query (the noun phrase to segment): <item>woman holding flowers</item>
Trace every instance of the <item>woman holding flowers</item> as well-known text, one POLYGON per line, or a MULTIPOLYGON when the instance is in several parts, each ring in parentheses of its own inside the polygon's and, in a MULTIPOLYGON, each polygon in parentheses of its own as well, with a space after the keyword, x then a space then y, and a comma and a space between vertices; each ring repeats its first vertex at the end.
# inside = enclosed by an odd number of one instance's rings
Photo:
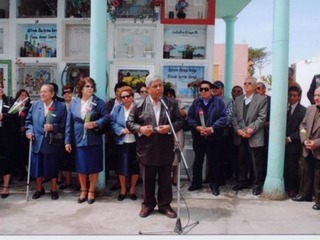
POLYGON ((81 190, 78 200, 78 204, 86 201, 90 204, 95 203, 95 188, 99 172, 103 171, 103 152, 102 129, 105 129, 109 119, 109 115, 105 104, 103 100, 94 95, 96 88, 95 82, 91 77, 86 77, 79 80, 77 87, 78 93, 78 97, 74 100, 71 101, 68 112, 66 127, 65 149, 68 153, 72 151, 72 139, 75 139, 75 148, 76 168, 78 173, 81 190), (89 189, 87 186, 87 177, 89 174, 89 189))
POLYGON ((57 189, 58 160, 61 156, 63 152, 63 144, 53 144, 52 140, 55 135, 64 133, 66 117, 67 113, 65 104, 61 102, 53 100, 55 93, 54 87, 50 84, 44 84, 40 89, 40 99, 33 103, 26 118, 26 137, 32 142, 31 165, 31 170, 30 175, 34 178, 36 178, 36 191, 31 198, 37 199, 46 193, 42 185, 43 179, 51 179, 51 199, 56 201, 59 197, 57 189))
POLYGON ((12 120, 12 115, 8 114, 10 108, 13 103, 12 99, 4 94, 4 87, 3 82, 0 82, 0 175, 3 179, 3 183, 1 195, 1 198, 7 198, 9 195, 9 184, 13 166, 12 165, 14 149, 14 144, 13 146, 14 140, 12 120))

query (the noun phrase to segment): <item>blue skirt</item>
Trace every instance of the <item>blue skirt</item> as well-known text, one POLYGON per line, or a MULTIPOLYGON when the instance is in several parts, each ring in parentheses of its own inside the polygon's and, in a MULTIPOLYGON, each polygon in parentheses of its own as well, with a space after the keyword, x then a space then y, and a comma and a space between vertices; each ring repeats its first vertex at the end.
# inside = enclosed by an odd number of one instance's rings
POLYGON ((83 174, 89 174, 98 173, 102 171, 103 169, 103 152, 102 145, 92 145, 94 146, 90 146, 76 147, 76 152, 75 150, 76 156, 76 168, 78 173, 83 174))
POLYGON ((139 174, 140 169, 139 168, 139 164, 136 157, 136 142, 132 142, 134 143, 125 143, 122 145, 117 145, 118 154, 119 158, 118 167, 118 174, 124 176, 129 176, 137 174, 139 174))
POLYGON ((32 152, 31 159, 31 168, 30 175, 34 178, 42 177, 46 179, 48 179, 57 178, 58 172, 58 163, 59 159, 61 156, 61 154, 55 154, 57 153, 50 154, 46 154, 40 153, 42 152, 36 153, 32 152))

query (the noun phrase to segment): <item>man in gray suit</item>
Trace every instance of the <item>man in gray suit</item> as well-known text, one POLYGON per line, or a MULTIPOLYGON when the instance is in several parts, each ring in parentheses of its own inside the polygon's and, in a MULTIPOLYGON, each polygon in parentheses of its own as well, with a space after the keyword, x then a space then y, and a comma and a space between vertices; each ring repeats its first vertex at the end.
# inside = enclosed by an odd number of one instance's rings
POLYGON ((238 154, 239 168, 238 179, 239 183, 232 189, 236 191, 248 188, 248 176, 250 165, 251 163, 254 171, 253 195, 259 195, 262 191, 262 187, 265 179, 267 166, 266 159, 264 156, 264 126, 267 114, 267 98, 255 93, 257 79, 253 77, 246 77, 244 84, 244 88, 245 94, 237 97, 235 103, 232 124, 236 133, 234 139, 234 143, 238 148, 238 154), (248 155, 250 158, 250 163, 248 163, 248 155))
POLYGON ((300 140, 299 130, 300 124, 305 116, 306 111, 306 107, 300 104, 301 95, 302 91, 299 87, 295 86, 291 86, 288 90, 288 107, 287 118, 286 135, 285 144, 286 142, 285 151, 284 176, 285 189, 289 197, 291 198, 296 196, 298 191, 299 181, 298 173, 299 165, 299 161, 302 151, 302 146, 300 140))
POLYGON ((315 210, 320 210, 320 87, 315 89, 314 96, 314 100, 315 104, 308 107, 306 113, 305 117, 302 122, 300 126, 300 139, 303 146, 303 155, 304 159, 302 165, 302 173, 299 192, 297 196, 292 199, 295 201, 312 201, 312 192, 314 192, 315 198, 315 204, 312 208, 315 210))

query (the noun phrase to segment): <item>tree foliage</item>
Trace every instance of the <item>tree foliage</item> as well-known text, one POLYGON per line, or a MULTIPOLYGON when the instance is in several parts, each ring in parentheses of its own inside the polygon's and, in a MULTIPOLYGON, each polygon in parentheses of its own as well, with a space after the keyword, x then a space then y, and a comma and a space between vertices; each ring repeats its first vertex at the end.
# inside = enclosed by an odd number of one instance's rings
POLYGON ((253 76, 255 74, 257 67, 259 70, 259 78, 261 78, 261 69, 270 62, 269 57, 271 54, 271 52, 264 51, 266 50, 266 47, 262 48, 255 48, 249 47, 248 52, 248 63, 249 61, 248 72, 250 76, 253 76))

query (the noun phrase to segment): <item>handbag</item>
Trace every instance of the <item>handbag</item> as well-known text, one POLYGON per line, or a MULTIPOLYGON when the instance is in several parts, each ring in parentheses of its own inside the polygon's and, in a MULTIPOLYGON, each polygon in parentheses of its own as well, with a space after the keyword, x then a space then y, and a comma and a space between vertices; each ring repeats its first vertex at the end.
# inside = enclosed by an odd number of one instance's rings
POLYGON ((65 134, 63 133, 55 133, 51 132, 49 136, 49 143, 50 145, 59 146, 63 146, 64 144, 65 134))

